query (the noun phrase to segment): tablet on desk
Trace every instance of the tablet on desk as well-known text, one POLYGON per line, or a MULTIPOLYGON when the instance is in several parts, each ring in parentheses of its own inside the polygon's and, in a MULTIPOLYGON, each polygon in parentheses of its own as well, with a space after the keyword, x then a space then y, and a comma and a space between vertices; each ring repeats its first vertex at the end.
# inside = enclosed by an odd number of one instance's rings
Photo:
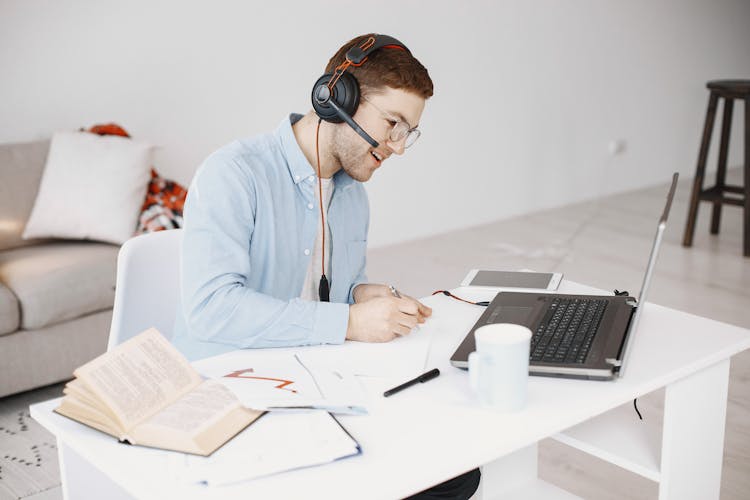
POLYGON ((475 287, 489 289, 501 289, 504 291, 552 291, 557 290, 562 278, 562 273, 545 273, 513 271, 505 271, 473 269, 467 275, 461 283, 461 287, 475 287))

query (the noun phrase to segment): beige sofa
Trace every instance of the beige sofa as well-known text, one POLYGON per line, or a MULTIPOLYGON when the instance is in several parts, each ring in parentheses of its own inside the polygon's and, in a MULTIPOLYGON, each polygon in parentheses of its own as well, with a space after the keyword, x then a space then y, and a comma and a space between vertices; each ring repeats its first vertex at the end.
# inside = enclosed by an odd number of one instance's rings
MULTIPOLYGON (((112 313, 118 246, 86 241, 46 240, 23 240, 21 236, 35 200, 49 147, 49 140, 26 143, 0 145, 0 397, 68 379, 76 367, 105 351, 112 313)), ((99 189, 111 189, 107 185, 99 189)))

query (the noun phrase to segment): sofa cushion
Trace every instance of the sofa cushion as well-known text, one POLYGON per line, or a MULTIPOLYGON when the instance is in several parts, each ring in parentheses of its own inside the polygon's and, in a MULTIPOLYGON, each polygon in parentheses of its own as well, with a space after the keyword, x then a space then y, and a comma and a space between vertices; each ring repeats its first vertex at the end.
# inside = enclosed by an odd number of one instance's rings
POLYGON ((0 281, 14 293, 20 304, 21 317, 20 322, 23 329, 35 329, 112 307, 114 300, 114 291, 116 272, 116 263, 119 247, 101 243, 63 241, 7 250, 0 252, 0 281))
POLYGON ((20 322, 19 304, 14 294, 0 282, 0 336, 16 331, 18 329, 20 322))
POLYGON ((34 206, 23 233, 23 238, 50 238, 83 239, 122 244, 134 235, 149 182, 151 159, 154 147, 150 144, 116 136, 101 136, 85 132, 56 132, 53 137, 34 206))
POLYGON ((0 250, 38 243, 38 241, 22 239, 22 234, 33 207, 37 195, 49 148, 49 140, 35 142, 0 145, 0 250))

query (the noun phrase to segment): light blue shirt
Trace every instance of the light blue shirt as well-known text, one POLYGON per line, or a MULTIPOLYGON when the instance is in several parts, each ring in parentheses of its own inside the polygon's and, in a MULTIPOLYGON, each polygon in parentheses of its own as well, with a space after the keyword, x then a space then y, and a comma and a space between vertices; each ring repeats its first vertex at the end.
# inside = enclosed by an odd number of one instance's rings
POLYGON ((181 268, 181 290, 182 310, 178 311, 172 342, 188 359, 195 360, 235 349, 342 343, 345 338, 353 288, 367 281, 365 273, 366 241, 369 222, 369 204, 364 186, 341 170, 334 176, 334 190, 328 210, 331 246, 330 304, 299 299, 318 230, 320 209, 315 195, 318 185, 315 172, 297 143, 291 127, 302 115, 289 115, 273 133, 231 143, 209 156, 198 170, 191 184, 184 210, 185 221, 181 268))

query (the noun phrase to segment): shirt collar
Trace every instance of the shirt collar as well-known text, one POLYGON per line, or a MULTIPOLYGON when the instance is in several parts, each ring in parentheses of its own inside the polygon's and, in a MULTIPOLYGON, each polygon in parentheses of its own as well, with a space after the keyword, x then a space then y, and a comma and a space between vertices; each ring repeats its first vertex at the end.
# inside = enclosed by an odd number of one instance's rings
MULTIPOLYGON (((310 165, 296 140, 292 127, 292 125, 302 118, 302 115, 293 113, 283 119, 276 131, 275 135, 279 138, 291 177, 294 183, 298 184, 310 176, 316 174, 315 169, 310 165)), ((334 176, 334 181, 337 189, 350 187, 355 181, 342 169, 337 172, 334 176)))

